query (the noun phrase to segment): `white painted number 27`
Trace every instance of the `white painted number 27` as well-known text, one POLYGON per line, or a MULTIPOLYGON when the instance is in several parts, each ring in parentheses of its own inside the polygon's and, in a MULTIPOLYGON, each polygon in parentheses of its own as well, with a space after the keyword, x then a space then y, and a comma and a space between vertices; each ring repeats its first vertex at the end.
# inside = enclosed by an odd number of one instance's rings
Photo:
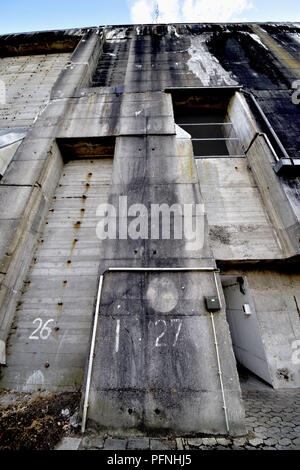
POLYGON ((47 326, 49 323, 55 321, 52 319, 50 319, 46 321, 43 326, 43 320, 40 318, 35 318, 37 319, 33 320, 33 324, 39 323, 38 327, 36 328, 30 336, 29 339, 36 340, 40 339, 45 340, 47 340, 51 334, 52 330, 49 326, 47 326))
MULTIPOLYGON (((160 342, 163 337, 167 331, 167 324, 166 320, 164 320, 160 319, 154 322, 155 326, 159 325, 161 323, 163 326, 163 330, 160 335, 156 337, 155 345, 156 347, 167 346, 167 344, 160 342)), ((178 319, 171 319, 171 325, 177 324, 177 329, 174 340, 172 346, 175 347, 177 343, 178 337, 181 330, 182 325, 182 321, 178 319)))

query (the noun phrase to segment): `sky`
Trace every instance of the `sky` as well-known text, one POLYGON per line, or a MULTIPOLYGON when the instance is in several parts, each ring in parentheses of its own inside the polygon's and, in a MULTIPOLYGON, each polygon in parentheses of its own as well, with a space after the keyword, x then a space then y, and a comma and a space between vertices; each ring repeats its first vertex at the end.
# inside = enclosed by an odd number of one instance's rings
POLYGON ((300 0, 151 0, 50 0, 9 0, 0 0, 0 34, 60 29, 117 24, 150 23, 155 22, 155 5, 158 4, 158 23, 179 22, 261 22, 270 21, 277 22, 281 21, 300 22, 300 0))

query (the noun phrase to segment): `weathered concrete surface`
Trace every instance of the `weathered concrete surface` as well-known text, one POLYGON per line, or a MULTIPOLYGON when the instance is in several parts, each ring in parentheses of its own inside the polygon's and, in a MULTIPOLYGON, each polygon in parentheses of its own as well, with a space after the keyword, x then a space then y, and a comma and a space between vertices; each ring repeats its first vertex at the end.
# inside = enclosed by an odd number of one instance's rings
MULTIPOLYGON (((59 163, 59 153, 58 148, 54 146, 48 154, 48 158, 42 168, 38 168, 34 175, 35 182, 27 186, 18 186, 1 184, 2 203, 4 208, 1 223, 7 229, 2 232, 2 251, 1 270, 3 277, 1 287, 1 316, 0 336, 5 342, 10 328, 18 299, 22 288, 22 284, 33 255, 37 238, 41 233, 48 207, 50 197, 55 188, 58 176, 61 170, 59 163)), ((1 358, 1 362, 5 364, 5 356, 1 358)), ((6 174, 3 180, 5 182, 6 174)))
POLYGON ((97 63, 98 58, 103 46, 103 39, 99 29, 91 29, 84 34, 68 62, 60 74, 51 92, 51 99, 59 99, 68 97, 72 97, 76 89, 82 87, 89 86, 97 63))
POLYGON ((283 256, 276 232, 271 223, 266 212, 258 187, 248 166, 245 158, 211 158, 197 160, 197 165, 203 196, 208 217, 211 244, 215 258, 219 260, 230 259, 243 260, 275 259, 283 256))
MULTIPOLYGON (((40 129, 45 128, 49 125, 47 118, 47 106, 45 107, 45 115, 38 116, 35 112, 30 121, 31 129, 18 149, 1 182, 2 210, 1 224, 6 228, 2 231, 1 244, 2 253, 1 266, 0 309, 0 339, 5 342, 11 326, 24 279, 33 256, 33 251, 42 228, 51 198, 61 173, 61 167, 62 161, 57 147, 54 143, 55 134, 48 133, 46 137, 40 132, 34 132, 35 125, 40 129), (22 180, 22 171, 26 166, 26 178, 22 180), (37 120, 35 124, 31 124, 33 116, 37 120), (41 127, 39 121, 44 122, 41 127)), ((95 52, 95 46, 91 47, 90 41, 83 41, 73 54, 75 58, 80 53, 80 58, 88 62, 95 52)), ((4 348, 2 346, 1 351, 0 363, 5 364, 6 360, 4 348)), ((46 93, 49 98, 52 84, 48 83, 46 93)), ((66 111, 66 102, 61 108, 61 118, 66 111)), ((45 96, 43 86, 42 93, 38 98, 43 101, 45 96)), ((78 82, 75 77, 70 85, 76 86, 78 82)), ((90 36, 92 43, 96 32, 90 36)), ((56 129, 60 119, 55 119, 56 129)), ((54 76, 55 80, 61 69, 54 76)), ((61 79, 58 84, 63 85, 61 79)), ((27 109, 32 112, 31 106, 27 109)), ((66 78, 70 81, 70 75, 66 78)), ((58 87, 54 86, 53 91, 58 87)))
MULTIPOLYGON (((88 419, 103 428, 130 429, 169 429, 176 433, 227 433, 226 427, 211 320, 205 309, 204 295, 218 295, 213 273, 205 272, 176 273, 158 272, 152 275, 128 272, 122 273, 106 274, 101 302, 89 397, 88 419)), ((108 201, 117 208, 120 196, 127 196, 128 207, 139 202, 145 205, 150 223, 151 204, 185 204, 202 205, 202 200, 195 163, 192 157, 191 146, 175 136, 152 135, 154 130, 145 128, 146 137, 140 138, 120 137, 116 147, 111 186, 108 201)), ((203 210, 201 216, 201 238, 192 251, 188 249, 188 240, 181 235, 180 239, 163 239, 161 233, 156 241, 150 238, 131 240, 104 240, 102 246, 105 257, 102 264, 107 268, 120 265, 120 258, 127 266, 144 267, 212 267, 214 263, 208 242, 206 217, 203 210)), ((216 329, 220 345, 226 393, 228 402, 229 432, 234 435, 243 432, 243 410, 235 363, 225 313, 223 300, 223 310, 216 314, 216 329)), ((160 94, 160 106, 155 101, 155 112, 161 117, 170 99, 168 95, 160 94)), ((140 95, 136 109, 141 115, 144 109, 151 111, 152 106, 147 107, 148 94, 140 95)), ((122 112, 126 115, 133 101, 122 100, 122 112)), ((167 127, 172 121, 172 116, 166 116, 167 127)))
MULTIPOLYGON (((296 40, 299 30, 299 24, 281 24, 277 26, 266 24, 262 25, 244 25, 243 30, 229 29, 212 34, 209 46, 210 52, 216 55, 222 65, 228 72, 232 72, 239 82, 243 86, 254 95, 289 156, 295 159, 299 159, 299 130, 300 116, 299 107, 292 98, 294 81, 299 79, 300 74, 299 55, 299 44, 296 40)), ((279 238, 287 257, 299 253, 299 216, 297 208, 299 201, 298 191, 295 186, 295 177, 283 181, 278 177, 274 178, 272 174, 272 167, 275 161, 267 143, 263 141, 263 137, 258 137, 247 153, 250 165, 263 197, 266 208, 273 224, 278 233, 279 238), (271 164, 265 165, 268 160, 271 164)), ((266 128, 261 121, 257 119, 261 131, 266 133, 266 128)), ((280 156, 280 152, 275 142, 271 142, 280 156)))
MULTIPOLYGON (((83 356, 87 354, 93 303, 97 292, 96 272, 100 264, 102 271, 110 266, 214 267, 216 253, 211 253, 210 241, 215 249, 213 236, 208 236, 207 210, 208 219, 228 216, 229 233, 236 229, 236 237, 231 236, 229 244, 219 246, 221 262, 286 258, 299 254, 298 188, 293 180, 283 180, 272 169, 275 162, 265 137, 258 133, 266 132, 256 115, 245 106, 244 99, 235 97, 228 110, 247 158, 236 165, 242 167, 241 181, 230 173, 224 176, 235 188, 225 188, 224 182, 219 183, 223 203, 237 196, 236 219, 231 208, 218 206, 218 198, 208 189, 207 173, 198 175, 189 139, 177 138, 170 94, 164 92, 166 87, 231 86, 241 84, 253 91, 292 157, 298 157, 298 109, 290 101, 289 88, 297 70, 286 57, 274 59, 279 50, 274 47, 274 40, 262 45, 264 33, 259 37, 250 25, 148 25, 122 28, 92 28, 87 31, 79 30, 78 39, 85 34, 51 91, 49 103, 27 134, 1 181, 1 362, 5 362, 5 343, 15 311, 16 326, 25 332, 18 337, 18 330, 11 330, 12 345, 20 355, 10 354, 3 379, 15 387, 38 388, 43 383, 45 387, 78 387, 83 379, 83 356), (40 237, 59 178, 63 178, 60 148, 53 142, 57 138, 86 139, 116 136, 116 149, 108 202, 117 203, 120 195, 128 197, 128 204, 143 202, 148 209, 151 203, 201 203, 206 199, 207 206, 203 212, 204 243, 189 251, 184 240, 106 240, 94 252, 95 221, 90 213, 88 225, 65 223, 62 205, 58 209, 62 217, 53 229, 60 231, 61 241, 57 247, 53 241, 48 247, 35 244, 40 237), (83 305, 71 303, 69 320, 61 323, 61 330, 49 336, 52 346, 47 350, 45 340, 33 340, 37 346, 29 350, 30 368, 19 368, 20 375, 16 378, 17 365, 26 357, 25 335, 33 335, 26 318, 38 304, 44 307, 38 318, 43 314, 43 321, 66 305, 56 295, 66 291, 65 272, 70 273, 69 296, 84 295, 87 302, 83 305), (56 275, 64 269, 69 246, 75 239, 73 230, 81 230, 89 245, 80 250, 76 241, 73 253, 79 260, 63 271, 63 279, 56 275), (67 342, 70 334, 72 347, 74 347, 73 320, 77 333, 83 325, 76 324, 83 308, 86 318, 77 355, 67 342), (53 354, 60 331, 68 331, 58 352, 54 370, 46 355, 53 354), (24 304, 17 306, 26 274, 34 274, 32 286, 25 284, 24 304), (258 238, 250 236, 250 230, 244 241, 240 229, 243 216, 258 238), (28 272, 35 248, 46 256, 37 257, 37 263, 28 272), (76 368, 76 379, 65 379, 74 366, 76 368), (40 372, 40 359, 32 358, 40 353, 46 367, 40 372), (246 169, 246 160, 255 179, 251 179, 246 169), (249 208, 244 214, 240 195, 249 208), (253 65, 253 51, 260 56, 253 65), (39 291, 33 295, 31 287, 39 291), (236 189, 242 183, 243 191, 236 189)), ((185 431, 224 432, 224 418, 209 320, 204 307, 203 296, 216 293, 211 273, 187 274, 186 289, 196 289, 190 300, 182 297, 181 275, 158 275, 149 288, 151 276, 143 276, 137 281, 137 274, 115 275, 122 279, 116 289, 113 282, 111 290, 117 295, 100 307, 106 309, 98 331, 89 418, 105 426, 125 427, 145 426, 155 430, 161 427, 185 431), (168 350, 173 348, 172 332, 177 321, 165 331, 147 331, 153 318, 155 327, 164 327, 171 315, 182 321, 183 340, 173 356, 168 350), (127 353, 128 363, 110 354, 116 343, 116 326, 120 320, 119 347, 127 353), (143 354, 139 355, 140 339, 144 342, 143 354), (166 347, 154 346, 167 338, 166 347), (186 352, 193 367, 189 371, 186 352), (129 332, 121 330, 122 321, 129 332), (102 339, 102 327, 108 334, 102 339), (113 362, 114 377, 109 366, 113 362), (168 363, 170 374, 165 373, 168 363)), ((229 401, 229 422, 233 433, 241 432, 243 412, 229 330, 225 319, 224 298, 221 312, 216 314, 217 335, 222 349, 226 369, 225 394, 229 401)), ((275 355, 281 369, 288 368, 290 332, 284 338, 273 339, 264 333, 269 356, 275 355)), ((206 166, 214 165, 215 174, 225 172, 224 161, 214 160, 206 166)), ((32 105, 28 117, 23 115, 16 125, 26 126, 33 122, 32 105)), ((265 313, 270 311, 263 303, 256 309, 272 330, 265 313)), ((33 103, 41 105, 46 95, 43 88, 33 103)), ((274 386, 286 385, 285 370, 274 386)), ((293 282, 288 295, 297 297, 297 287, 293 282)), ((298 26, 288 27, 284 35, 298 32, 298 26)), ((45 227, 50 240, 54 233, 49 228, 51 219, 45 227)), ((77 212, 78 206, 69 202, 68 210, 77 212)), ((294 311, 291 326, 297 336, 294 311)), ((271 293, 281 303, 281 294, 271 293)), ((288 47, 292 59, 296 50, 288 47)), ((289 369, 295 378, 297 369, 289 369)), ((81 186, 76 195, 82 197, 81 186)), ((107 198, 99 196, 99 203, 107 198)))
POLYGON ((67 451, 71 451, 78 450, 81 442, 81 438, 75 437, 70 437, 72 438, 65 437, 67 438, 63 438, 63 439, 55 449, 55 450, 59 451, 60 450, 67 451))
MULTIPOLYGON (((108 431, 100 432, 90 429, 81 440, 78 450, 133 450, 149 449, 153 451, 180 450, 217 450, 300 450, 300 440, 299 389, 291 390, 273 390, 265 384, 257 380, 254 376, 250 377, 242 373, 240 377, 242 381, 243 398, 245 406, 246 418, 246 435, 234 437, 226 436, 190 436, 182 435, 175 439, 171 433, 166 435, 160 434, 155 437, 142 433, 127 433, 108 431)), ((67 449, 72 441, 77 448, 77 438, 72 437, 62 441, 60 447, 67 449)))
POLYGON ((279 257, 285 258, 293 256, 299 253, 299 200, 298 187, 296 182, 297 178, 279 178, 275 173, 273 168, 276 162, 273 149, 270 146, 270 137, 265 134, 266 130, 255 116, 245 98, 242 94, 237 92, 231 100, 228 110, 228 118, 233 124, 245 152, 247 163, 262 199, 265 211, 269 220, 268 224, 273 228, 273 233, 276 239, 279 250, 277 255, 274 254, 274 258, 279 257))
POLYGON ((100 260, 100 243, 96 236, 96 226, 97 222, 96 209, 99 204, 106 201, 111 179, 112 159, 84 159, 71 161, 61 166, 62 174, 48 210, 44 229, 41 234, 31 267, 25 281, 19 301, 13 327, 7 345, 7 367, 0 382, 0 387, 23 391, 35 391, 41 389, 56 391, 63 390, 72 390, 80 388, 82 382, 85 361, 88 350, 89 330, 93 312, 93 301, 97 286, 97 278, 100 260))
POLYGON ((300 220, 294 205, 289 200, 286 193, 286 187, 281 184, 270 163, 273 159, 272 153, 264 137, 258 135, 247 152, 247 158, 263 199, 265 207, 278 236, 280 245, 285 253, 285 257, 296 256, 299 252, 300 241, 299 243, 300 220))
POLYGON ((3 176, 8 166, 16 151, 21 143, 21 141, 19 141, 11 144, 2 148, 0 148, 0 175, 3 176))
MULTIPOLYGON (((223 405, 218 374, 212 327, 209 315, 205 313, 203 295, 216 295, 216 288, 211 274, 197 273, 117 274, 106 275, 101 307, 89 404, 89 418, 101 427, 121 429, 169 429, 176 433, 185 432, 226 433, 223 405)), ((215 317, 228 411, 230 431, 233 435, 242 433, 242 410, 234 360, 224 310, 215 317)))
POLYGON ((233 73, 240 84, 253 93, 291 158, 299 158, 299 130, 300 114, 299 107, 292 102, 292 83, 299 78, 300 69, 299 60, 299 44, 294 46, 294 55, 291 55, 290 50, 285 46, 290 34, 299 34, 299 25, 290 25, 281 24, 276 28, 272 25, 244 25, 242 29, 228 28, 212 34, 210 44, 210 52, 216 55, 223 67, 229 72, 233 73))
POLYGON ((6 89, 6 104, 0 106, 0 127, 28 127, 32 125, 38 114, 42 112, 49 100, 51 90, 57 79, 62 69, 70 58, 71 53, 62 53, 45 55, 20 56, 0 58, 0 72, 1 80, 4 81, 6 89))

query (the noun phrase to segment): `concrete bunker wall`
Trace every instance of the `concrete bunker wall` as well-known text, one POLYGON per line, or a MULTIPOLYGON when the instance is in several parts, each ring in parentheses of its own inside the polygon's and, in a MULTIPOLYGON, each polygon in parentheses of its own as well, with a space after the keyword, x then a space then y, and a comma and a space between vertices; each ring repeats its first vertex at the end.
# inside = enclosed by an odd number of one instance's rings
POLYGON ((1 80, 5 83, 6 91, 6 98, 5 105, 0 106, 0 128, 30 127, 39 114, 41 113, 49 101, 51 90, 62 70, 69 60, 71 56, 70 52, 65 53, 51 54, 28 55, 0 58, 0 72, 1 80))
POLYGON ((105 274, 90 388, 88 415, 89 421, 102 428, 118 430, 124 429, 170 430, 176 434, 185 433, 242 434, 244 412, 224 307, 224 299, 221 295, 222 311, 214 313, 224 384, 224 389, 229 428, 227 429, 224 414, 224 405, 219 378, 214 336, 210 314, 205 310, 204 295, 217 295, 213 273, 203 271, 171 272, 143 272, 143 268, 138 272, 109 272, 105 274))
MULTIPOLYGON (((95 54, 98 58, 101 38, 94 30, 90 33, 79 30, 77 36, 68 43, 68 53, 76 47, 70 62, 63 70, 56 81, 51 91, 50 100, 40 116, 35 116, 35 120, 22 143, 18 148, 1 181, 0 192, 2 206, 0 223, 1 227, 1 276, 0 299, 0 364, 6 364, 5 345, 22 287, 32 256, 34 248, 42 228, 49 203, 49 195, 55 186, 60 170, 57 160, 57 147, 53 143, 57 133, 57 128, 64 114, 67 110, 67 100, 60 103, 59 112, 51 115, 51 105, 54 98, 70 97, 79 84, 88 82, 88 74, 83 73, 87 68, 92 73, 93 69, 92 65, 95 54), (84 40, 77 46, 79 39, 84 35, 84 40)), ((0 42, 0 49, 10 45, 11 39, 4 38, 4 47, 2 38, 0 42)), ((29 52, 34 49, 33 54, 38 54, 34 43, 24 49, 29 52)), ((62 50, 61 42, 57 41, 53 47, 62 50)), ((49 48, 50 43, 46 41, 38 46, 49 48)), ((43 99, 43 93, 37 93, 36 99, 43 99)), ((49 83, 46 87, 47 94, 50 92, 49 83)), ((23 44, 18 44, 19 52, 23 44)), ((11 61, 9 57, 3 60, 11 61)), ((36 105, 42 104, 37 100, 36 105)), ((30 119, 34 119, 31 113, 30 119)), ((54 60, 57 55, 53 54, 54 60)))
POLYGON ((91 319, 93 314, 99 267, 101 260, 101 244, 96 235, 97 218, 96 211, 99 204, 106 202, 111 179, 114 142, 110 140, 106 146, 92 141, 85 142, 66 139, 60 143, 64 158, 55 142, 53 146, 56 152, 51 165, 55 168, 55 175, 50 173, 45 178, 53 184, 47 196, 47 203, 37 245, 34 250, 30 268, 27 273, 17 307, 13 325, 6 344, 7 354, 6 367, 2 369, 0 384, 1 388, 23 391, 51 390, 55 391, 78 390, 82 384, 85 363, 88 347, 91 319))
POLYGON ((281 180, 274 171, 274 167, 278 158, 274 152, 273 148, 267 135, 261 131, 261 127, 259 122, 251 110, 245 98, 241 93, 237 92, 232 99, 228 109, 228 114, 230 119, 233 123, 244 149, 248 165, 259 190, 270 224, 273 228, 273 236, 276 240, 277 248, 271 258, 283 257, 282 258, 294 256, 299 253, 299 220, 297 212, 288 198, 286 189, 281 180))
MULTIPOLYGON (((84 262, 66 267, 70 253, 81 255, 78 239, 72 231, 81 227, 82 206, 73 206, 80 216, 70 226, 68 246, 64 247, 64 235, 60 240, 64 267, 79 277, 92 269, 93 285, 86 288, 89 305, 84 307, 89 316, 79 326, 80 304, 69 306, 57 295, 48 310, 61 322, 52 338, 53 346, 44 349, 41 358, 32 360, 33 371, 23 380, 16 367, 25 342, 29 354, 34 353, 17 330, 11 330, 11 345, 17 353, 7 356, 11 371, 3 379, 19 389, 35 390, 41 386, 51 389, 79 387, 82 381, 84 356, 87 349, 93 299, 97 286, 96 269, 106 269, 110 266, 157 267, 215 267, 214 257, 226 261, 286 258, 299 253, 299 221, 280 180, 273 170, 274 156, 266 139, 250 112, 245 99, 237 92, 227 109, 246 154, 236 165, 232 159, 203 161, 201 171, 197 171, 190 139, 176 135, 171 96, 164 91, 166 86, 235 86, 236 83, 208 51, 206 29, 199 26, 155 26, 145 26, 142 36, 139 27, 122 28, 122 37, 115 36, 114 27, 104 32, 97 29, 87 32, 53 87, 49 103, 19 148, 0 188, 4 200, 1 281, 1 363, 5 363, 5 343, 21 290, 27 302, 17 306, 17 319, 35 302, 29 290, 40 285, 41 300, 48 294, 46 282, 39 284, 38 273, 46 277, 63 266, 59 259, 56 266, 45 260, 56 249, 49 245, 43 261, 31 267, 28 274, 37 273, 31 285, 23 283, 38 240, 43 240, 42 233, 51 223, 44 225, 53 195, 64 165, 61 152, 82 152, 81 145, 70 139, 118 136, 111 184, 107 184, 110 202, 116 203, 120 195, 127 195, 130 203, 202 203, 211 191, 208 175, 222 173, 237 184, 230 196, 239 198, 238 184, 246 185, 244 201, 249 203, 243 215, 252 219, 243 239, 231 208, 227 206, 228 230, 222 242, 208 235, 209 225, 205 216, 205 244, 191 255, 184 243, 174 243, 167 240, 110 241, 95 254, 89 245, 83 251, 99 258, 97 262, 84 262), (95 82, 105 86, 91 87, 105 38, 115 48, 120 40, 129 44, 115 59, 118 71, 111 79, 95 82), (65 307, 68 320, 75 322, 82 334, 78 356, 74 351, 76 332, 60 319, 65 307), (65 354, 66 360, 59 374, 59 362, 65 354), (64 327, 66 343, 59 343, 64 327), (238 167, 239 179, 232 176, 236 171, 233 165, 238 167), (253 178, 249 175, 246 163, 250 166, 253 178), (210 79, 211 63, 215 74, 210 79), (75 359, 76 371, 70 369, 75 359), (63 346, 53 353, 58 343, 63 346), (51 361, 47 360, 47 353, 52 354, 51 361), (44 370, 36 366, 39 360, 44 370), (255 232, 257 241, 250 234, 255 232), (178 39, 176 27, 181 34, 178 39)), ((106 279, 101 326, 97 339, 96 362, 92 382, 89 419, 105 427, 171 429, 176 432, 226 432, 209 319, 203 301, 204 294, 215 294, 212 273, 195 273, 150 276, 127 273, 106 279), (172 287, 168 302, 178 301, 168 313, 152 302, 160 298, 159 285, 172 287), (178 320, 182 321, 184 335, 175 354, 171 354, 178 320), (119 347, 122 354, 115 354, 117 324, 120 328, 119 347), (170 327, 161 337, 165 323, 170 327), (165 374, 165 363, 169 366, 170 374, 165 374), (185 298, 185 288, 192 300, 185 298)), ((229 402, 229 423, 232 434, 243 431, 243 407, 229 331, 222 298, 222 310, 216 314, 216 329, 225 362, 225 393, 229 402)), ((271 336, 271 320, 266 320, 267 325, 262 335, 275 386, 299 384, 296 368, 287 368, 292 333, 271 336)), ((65 276, 48 285, 56 292, 82 290, 79 279, 70 281, 65 276)), ((45 324, 52 316, 41 319, 33 325, 39 330, 28 334, 47 336, 51 323, 45 324)), ((260 293, 257 308, 259 322, 273 314, 264 306, 260 293)), ((21 322, 20 327, 26 336, 33 322, 21 322)), ((83 185, 90 184, 85 178, 94 171, 85 167, 83 185)), ((293 339, 298 333, 293 310, 293 339)), ((287 315, 279 297, 277 310, 287 315)), ((87 142, 84 149, 90 157, 91 142, 87 142)), ((226 206, 223 199, 219 207, 220 214, 226 206)), ((209 222, 215 209, 207 210, 209 222)), ((276 312, 275 317, 279 324, 283 317, 276 312)), ((223 192, 222 182, 217 181, 218 189, 223 192)), ((63 229, 63 215, 57 222, 63 229)), ((282 302, 290 305, 290 297, 282 302)), ((81 186, 77 199, 82 198, 81 186)))

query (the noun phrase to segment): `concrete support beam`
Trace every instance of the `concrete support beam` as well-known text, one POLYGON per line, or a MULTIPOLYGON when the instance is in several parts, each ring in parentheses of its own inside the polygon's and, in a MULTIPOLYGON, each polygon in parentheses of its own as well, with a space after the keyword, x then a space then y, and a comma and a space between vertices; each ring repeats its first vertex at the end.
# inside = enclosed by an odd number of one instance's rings
POLYGON ((69 97, 72 97, 77 87, 78 88, 88 86, 90 82, 103 46, 103 38, 101 34, 99 36, 98 31, 91 30, 83 37, 72 55, 70 62, 68 63, 53 87, 51 94, 51 100, 69 97))

